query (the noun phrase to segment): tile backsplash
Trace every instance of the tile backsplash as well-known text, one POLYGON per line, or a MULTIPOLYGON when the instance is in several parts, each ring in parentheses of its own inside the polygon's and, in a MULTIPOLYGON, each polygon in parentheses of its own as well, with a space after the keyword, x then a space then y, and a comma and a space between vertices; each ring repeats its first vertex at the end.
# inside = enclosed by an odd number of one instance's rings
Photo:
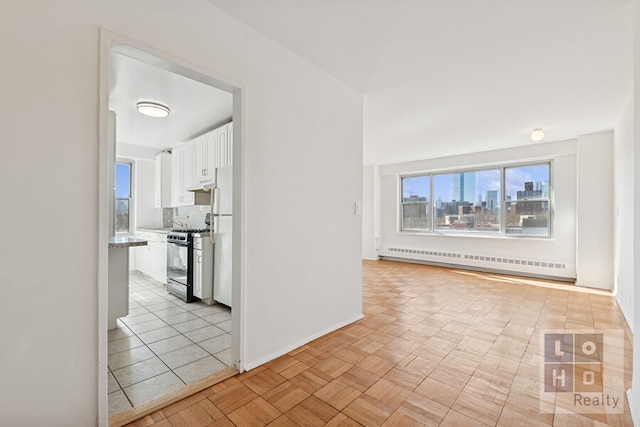
POLYGON ((163 208, 162 211, 162 227, 165 228, 172 228, 173 226, 174 212, 174 208, 163 208))
POLYGON ((205 219, 206 213, 210 212, 209 211, 209 206, 205 205, 197 205, 195 206, 181 207, 175 208, 173 213, 172 220, 179 221, 187 224, 188 228, 206 228, 205 219))

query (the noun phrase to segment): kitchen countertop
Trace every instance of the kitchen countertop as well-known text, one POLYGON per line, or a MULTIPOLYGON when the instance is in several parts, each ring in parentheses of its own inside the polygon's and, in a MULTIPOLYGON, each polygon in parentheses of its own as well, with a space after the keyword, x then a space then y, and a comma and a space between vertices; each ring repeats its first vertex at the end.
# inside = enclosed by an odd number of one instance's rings
POLYGON ((171 231, 173 229, 171 228, 150 228, 140 227, 142 228, 137 228, 136 231, 148 232, 161 233, 165 233, 165 234, 171 231))
POLYGON ((144 246, 148 244, 147 240, 140 239, 130 236, 115 236, 110 239, 108 244, 110 248, 124 248, 138 246, 144 246))

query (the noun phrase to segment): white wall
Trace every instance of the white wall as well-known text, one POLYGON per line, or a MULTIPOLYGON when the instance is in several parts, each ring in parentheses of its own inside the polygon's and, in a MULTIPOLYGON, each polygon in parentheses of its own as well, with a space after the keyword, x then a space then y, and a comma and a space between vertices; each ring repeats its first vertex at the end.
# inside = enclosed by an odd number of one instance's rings
MULTIPOLYGON (((640 73, 636 72, 640 69, 640 0, 632 0, 634 43, 634 68, 633 79, 632 124, 640 123, 640 109, 636 107, 640 105, 640 73)), ((632 387, 627 394, 634 425, 640 425, 640 351, 633 351, 633 370, 632 387)), ((634 124, 631 130, 633 139, 633 160, 634 164, 633 177, 633 190, 629 195, 633 198, 633 212, 640 212, 640 174, 636 168, 640 163, 640 134, 634 124)), ((634 288, 640 287, 640 274, 636 273, 635 266, 640 266, 640 219, 634 214, 633 225, 633 232, 629 234, 633 244, 633 266, 628 266, 634 270, 633 278, 634 288)), ((640 334, 636 332, 640 330, 640 315, 635 315, 640 312, 640 292, 634 292, 633 298, 634 326, 633 347, 640 350, 640 334)))
POLYGON ((633 259, 634 253, 633 237, 634 225, 634 203, 633 198, 634 182, 633 107, 632 98, 630 94, 615 130, 614 167, 614 202, 615 206, 613 266, 614 271, 616 299, 625 317, 630 328, 634 328, 634 314, 633 310, 634 288, 634 263, 633 259))
POLYGON ((614 223, 614 174, 613 170, 614 136, 612 131, 608 131, 579 136, 577 146, 577 221, 576 261, 578 274, 576 284, 582 286, 604 289, 614 289, 613 259, 614 223))
POLYGON ((363 169, 363 184, 362 217, 363 228, 362 255, 363 259, 373 260, 377 260, 378 256, 376 244, 376 239, 380 239, 377 224, 379 221, 379 216, 377 206, 378 197, 377 190, 379 183, 379 173, 378 166, 365 166, 363 169))
POLYGON ((243 361, 249 368, 311 338, 361 316, 361 217, 353 215, 353 203, 362 199, 362 96, 313 66, 201 0, 175 2, 151 0, 127 1, 67 0, 63 2, 5 2, 0 8, 0 35, 3 39, 0 90, 0 110, 3 120, 3 155, 0 159, 0 190, 3 196, 2 224, 11 224, 3 235, 13 244, 0 249, 0 281, 7 285, 0 287, 0 336, 4 344, 0 356, 0 425, 91 426, 97 424, 98 410, 98 262, 98 165, 99 25, 245 86, 244 171, 242 224, 245 267, 243 272, 246 339, 243 361), (39 197, 25 197, 24 189, 37 189, 39 197))
POLYGON ((568 278, 575 277, 576 201, 576 140, 539 144, 523 147, 391 165, 380 167, 381 246, 380 255, 483 268, 489 268, 568 278), (402 233, 398 232, 399 175, 404 174, 510 163, 525 162, 533 160, 552 161, 553 197, 555 210, 554 237, 550 239, 532 238, 504 238, 493 236, 473 236, 402 233), (466 259, 410 253, 397 254, 388 248, 402 248, 414 250, 485 256, 500 258, 512 258, 561 264, 566 265, 564 269, 548 268, 466 259))

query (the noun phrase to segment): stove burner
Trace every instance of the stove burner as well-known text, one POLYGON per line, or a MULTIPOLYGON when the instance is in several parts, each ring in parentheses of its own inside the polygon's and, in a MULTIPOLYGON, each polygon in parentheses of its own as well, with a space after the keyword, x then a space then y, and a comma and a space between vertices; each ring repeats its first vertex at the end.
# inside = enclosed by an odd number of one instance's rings
POLYGON ((210 232, 210 229, 205 229, 172 229, 171 232, 180 233, 201 233, 210 232))

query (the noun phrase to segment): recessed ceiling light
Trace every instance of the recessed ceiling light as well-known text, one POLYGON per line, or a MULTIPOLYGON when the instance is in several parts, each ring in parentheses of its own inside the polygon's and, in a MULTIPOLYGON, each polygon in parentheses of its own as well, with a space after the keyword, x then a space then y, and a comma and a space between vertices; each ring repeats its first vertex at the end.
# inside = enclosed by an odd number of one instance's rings
POLYGON ((531 139, 536 142, 541 141, 544 137, 544 133, 542 128, 536 128, 532 131, 531 135, 531 139))
POLYGON ((136 104, 138 111, 143 114, 152 117, 168 117, 170 110, 167 106, 158 103, 145 101, 141 101, 136 104))

